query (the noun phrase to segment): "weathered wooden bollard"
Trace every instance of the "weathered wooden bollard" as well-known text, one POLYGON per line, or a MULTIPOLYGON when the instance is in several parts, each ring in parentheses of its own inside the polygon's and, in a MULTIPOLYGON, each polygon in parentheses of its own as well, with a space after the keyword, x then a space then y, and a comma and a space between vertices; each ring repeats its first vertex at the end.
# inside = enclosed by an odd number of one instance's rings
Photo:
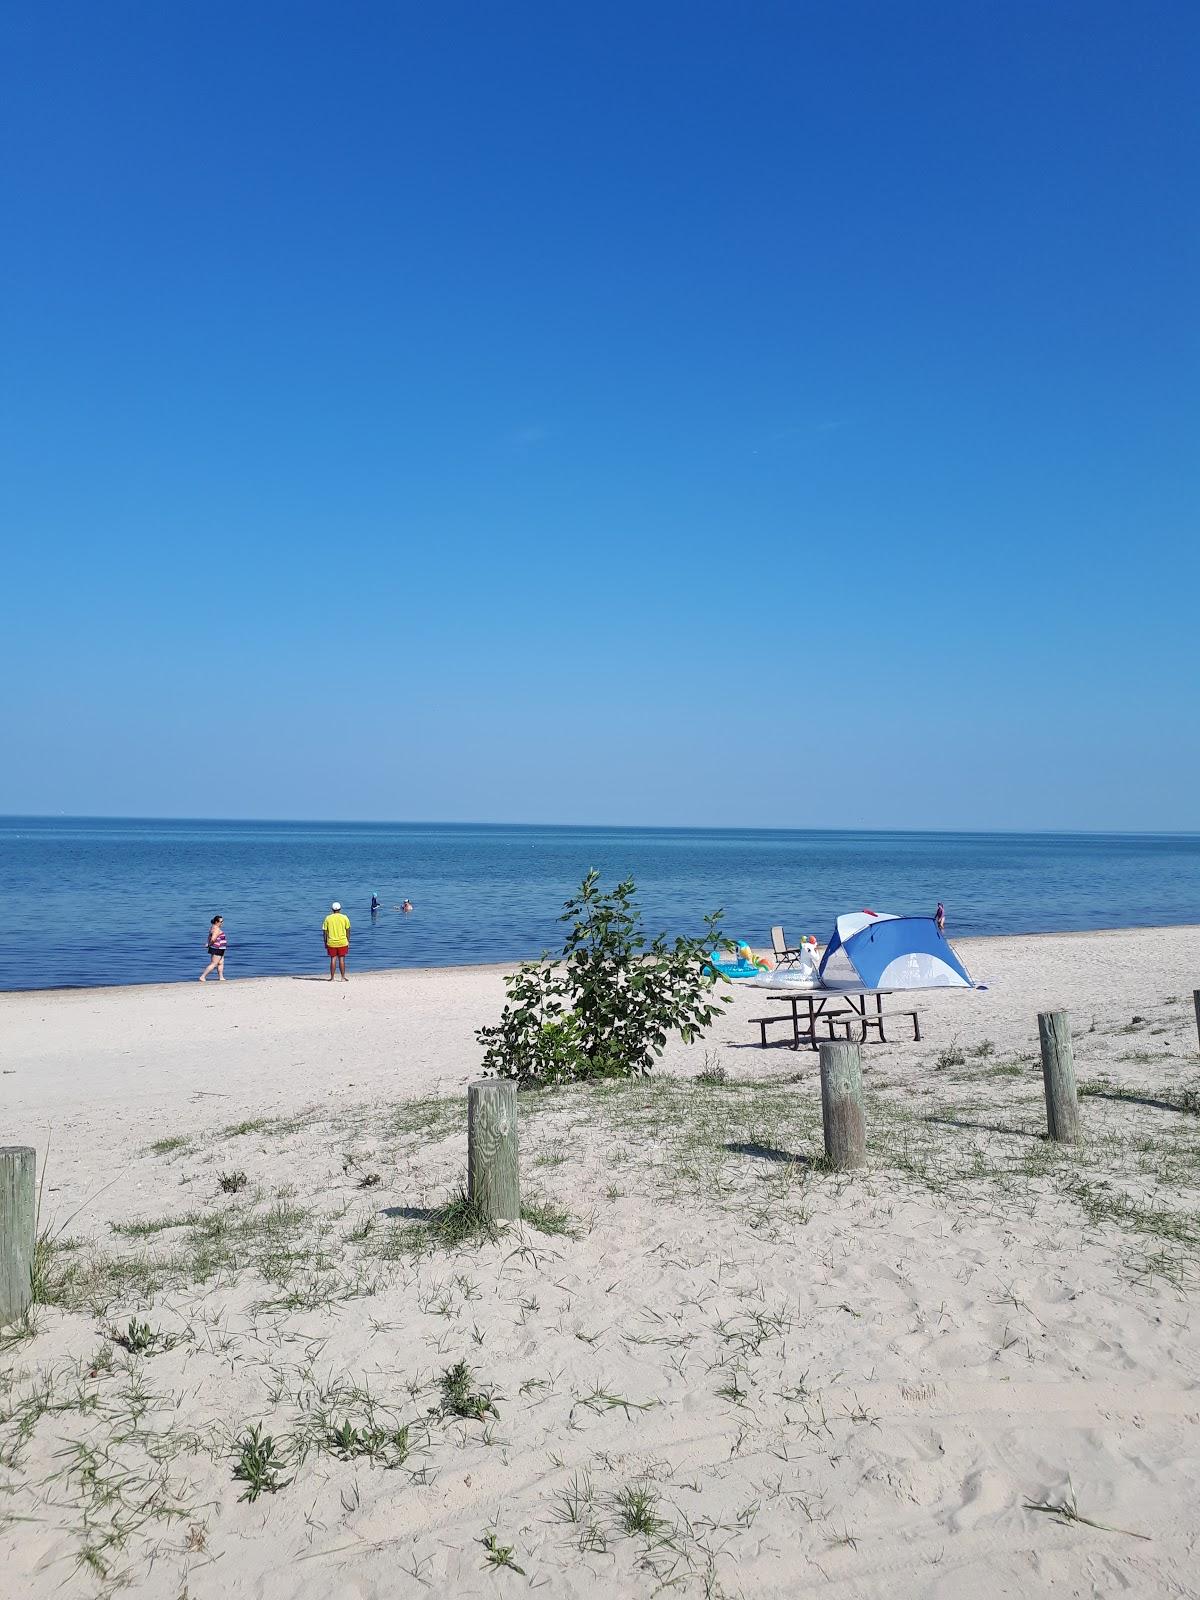
POLYGON ((859 1044, 844 1041, 821 1041, 819 1048, 823 1123, 826 1156, 831 1166, 841 1169, 859 1168, 865 1163, 865 1120, 859 1044))
POLYGON ((1057 1142, 1076 1143, 1079 1135, 1079 1112, 1069 1019, 1064 1011, 1039 1013, 1038 1022, 1049 1138, 1057 1142))
POLYGON ((1198 1049, 1200 1049, 1200 988, 1193 991, 1198 1040, 1198 1049))
POLYGON ((0 1327, 15 1322, 25 1315, 31 1303, 36 1219, 35 1184, 36 1153, 32 1147, 0 1147, 0 1327))
POLYGON ((470 1084, 468 1090, 468 1196, 489 1218, 519 1220, 520 1212, 516 1085, 510 1081, 491 1079, 470 1084))

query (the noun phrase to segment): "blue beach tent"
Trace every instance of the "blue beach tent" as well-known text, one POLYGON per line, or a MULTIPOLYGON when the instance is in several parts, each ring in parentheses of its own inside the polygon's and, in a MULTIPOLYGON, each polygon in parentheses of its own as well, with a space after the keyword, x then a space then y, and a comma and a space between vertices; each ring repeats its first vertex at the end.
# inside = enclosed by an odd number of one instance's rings
POLYGON ((890 915, 864 911, 839 917, 820 964, 818 978, 829 987, 856 982, 870 988, 897 989, 945 987, 975 987, 969 974, 933 918, 890 915))

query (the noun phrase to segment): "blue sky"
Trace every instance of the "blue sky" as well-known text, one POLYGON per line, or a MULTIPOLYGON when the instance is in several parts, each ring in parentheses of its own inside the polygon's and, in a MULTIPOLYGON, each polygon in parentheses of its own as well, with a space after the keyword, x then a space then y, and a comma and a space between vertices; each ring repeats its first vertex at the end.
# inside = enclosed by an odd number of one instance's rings
POLYGON ((1182 828, 1200 827, 1197 652, 1200 371, 1196 5, 1017 0, 805 5, 118 4, 9 6, 3 20, 0 484, 4 549, 0 610, 7 645, 2 812, 773 825, 1182 828))

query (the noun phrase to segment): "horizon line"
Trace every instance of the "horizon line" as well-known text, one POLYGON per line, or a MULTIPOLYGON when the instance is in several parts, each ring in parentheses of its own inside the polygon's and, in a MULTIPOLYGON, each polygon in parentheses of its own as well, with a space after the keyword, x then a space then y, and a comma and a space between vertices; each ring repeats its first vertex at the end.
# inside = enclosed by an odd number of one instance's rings
POLYGON ((200 817, 180 815, 129 815, 110 813, 0 813, 0 822, 63 822, 185 823, 201 826, 281 825, 335 828, 339 827, 559 829, 581 831, 735 833, 966 835, 1124 837, 1200 838, 1200 830, 1171 828, 1095 828, 1035 827, 1026 828, 962 827, 814 826, 594 822, 500 821, 481 819, 456 820, 283 817, 200 817))

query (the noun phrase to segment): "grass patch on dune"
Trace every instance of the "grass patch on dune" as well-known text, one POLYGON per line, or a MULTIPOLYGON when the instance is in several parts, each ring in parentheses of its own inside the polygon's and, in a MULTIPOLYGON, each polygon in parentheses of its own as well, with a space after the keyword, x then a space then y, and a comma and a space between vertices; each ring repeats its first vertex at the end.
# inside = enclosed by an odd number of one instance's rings
POLYGON ((521 1220, 543 1234, 576 1237, 577 1229, 574 1220, 566 1209, 544 1197, 534 1194, 526 1194, 521 1201, 521 1220))
MULTIPOLYGON (((863 1179, 878 1196, 891 1181, 994 1212, 1012 1204, 1031 1211, 1054 1198, 1080 1208, 1092 1227, 1117 1228, 1178 1252, 1200 1246, 1200 1150, 1191 1116, 1165 1117, 1162 1111, 1200 1112, 1200 1087, 1135 1092, 1099 1076, 1080 1082, 1091 1107, 1081 1145, 1061 1148, 1045 1140, 1040 1075, 1035 1061, 1002 1056, 986 1041, 971 1048, 962 1073, 937 1071, 940 1059, 926 1059, 917 1087, 867 1073, 868 1170, 863 1179), (1138 1119, 1117 1135, 1114 1120, 1138 1119), (1148 1179, 1162 1190, 1148 1197, 1148 1179)), ((782 1075, 742 1079, 707 1064, 701 1076, 616 1079, 520 1095, 525 1169, 559 1169, 610 1198, 624 1195, 738 1213, 755 1233, 804 1225, 848 1181, 824 1171, 819 1082, 815 1059, 800 1058, 782 1075)), ((488 1219, 461 1191, 433 1211, 371 1212, 351 1228, 332 1226, 343 1214, 284 1192, 265 1202, 242 1173, 218 1173, 213 1207, 115 1222, 113 1249, 63 1240, 43 1241, 36 1271, 41 1302, 104 1314, 118 1301, 144 1302, 167 1286, 208 1283, 252 1271, 272 1290, 263 1308, 316 1307, 375 1289, 388 1263, 476 1249, 498 1240, 511 1226, 488 1219)), ((354 1106, 331 1118, 324 1110, 231 1123, 215 1139, 282 1136, 322 1120, 335 1140, 370 1134, 373 1162, 410 1159, 442 1141, 465 1141, 465 1101, 459 1096, 430 1096, 383 1106, 354 1106)), ((520 1224, 552 1239, 575 1240, 584 1228, 558 1201, 525 1187, 520 1224)), ((198 1148, 178 1136, 151 1146, 160 1155, 198 1148)))
POLYGON ((423 1142, 436 1142, 454 1133, 466 1134, 466 1110, 465 1099, 433 1096, 394 1102, 379 1113, 379 1120, 375 1130, 381 1137, 392 1140, 405 1136, 419 1136, 423 1142))
POLYGON ((428 1237, 438 1248, 451 1251, 494 1241, 498 1236, 499 1230, 495 1221, 474 1201, 465 1192, 461 1192, 434 1212, 428 1224, 428 1237))
POLYGON ((241 1137, 258 1134, 271 1138, 281 1138, 304 1130, 323 1120, 324 1113, 317 1109, 309 1109, 289 1116, 268 1116, 246 1119, 230 1125, 221 1130, 221 1136, 227 1138, 241 1137))
POLYGON ((151 1143, 148 1148, 151 1154, 158 1155, 167 1155, 185 1150, 190 1147, 190 1142, 187 1137, 180 1135, 162 1137, 151 1143))
MULTIPOLYGON (((453 1252, 475 1249, 497 1241, 512 1224, 490 1218, 463 1190, 424 1218, 418 1217, 398 1224, 376 1237, 366 1234, 371 1252, 392 1260, 433 1251, 453 1252)), ((547 1235, 576 1236, 576 1226, 569 1212, 541 1195, 526 1192, 521 1201, 521 1222, 547 1235)))
MULTIPOLYGON (((1041 1210, 1053 1199, 1080 1208, 1091 1227, 1118 1230, 1153 1244, 1156 1272, 1200 1248, 1200 1151, 1190 1116, 1164 1120, 1161 1107, 1188 1113, 1200 1108, 1200 1093, 1191 1087, 1154 1093, 1117 1090, 1107 1081, 1084 1082, 1080 1091, 1117 1101, 1102 1123, 1093 1118, 1079 1146, 1060 1146, 1046 1139, 1041 1077, 1036 1060, 1003 1059, 977 1045, 951 1096, 914 1095, 910 1084, 889 1091, 867 1077, 868 1170, 863 1179, 878 1196, 891 1184, 912 1185, 982 1211, 1041 1210), (1148 1101, 1135 1126, 1114 1133, 1111 1118, 1138 1111, 1148 1101)), ((620 1165, 623 1191, 741 1212, 750 1227, 770 1229, 810 1219, 816 1184, 823 1186, 837 1175, 824 1173, 819 1080, 814 1070, 796 1077, 742 1081, 710 1071, 698 1078, 613 1081, 536 1097, 542 1114, 558 1110, 554 1141, 564 1138, 565 1124, 594 1127, 606 1177, 620 1165)), ((922 1089, 946 1084, 947 1077, 931 1072, 922 1089)), ((1137 1268, 1136 1251, 1121 1260, 1137 1268)))
POLYGON ((224 1128, 222 1132, 225 1137, 240 1137, 266 1130, 270 1125, 269 1119, 261 1118, 259 1119, 248 1119, 224 1128))
POLYGON ((133 1219, 111 1225, 117 1239, 143 1248, 109 1249, 96 1243, 42 1236, 34 1260, 35 1298, 41 1303, 103 1316, 117 1301, 143 1303, 167 1287, 205 1284, 221 1276, 231 1281, 247 1270, 255 1271, 266 1283, 280 1289, 289 1289, 335 1267, 326 1219, 314 1210, 278 1196, 267 1204, 191 1211, 172 1217, 133 1219))
POLYGON ((196 1226, 203 1223, 204 1213, 194 1211, 181 1214, 177 1217, 146 1218, 110 1223, 110 1227, 113 1233, 121 1237, 133 1239, 142 1239, 156 1236, 160 1233, 179 1228, 196 1226))

